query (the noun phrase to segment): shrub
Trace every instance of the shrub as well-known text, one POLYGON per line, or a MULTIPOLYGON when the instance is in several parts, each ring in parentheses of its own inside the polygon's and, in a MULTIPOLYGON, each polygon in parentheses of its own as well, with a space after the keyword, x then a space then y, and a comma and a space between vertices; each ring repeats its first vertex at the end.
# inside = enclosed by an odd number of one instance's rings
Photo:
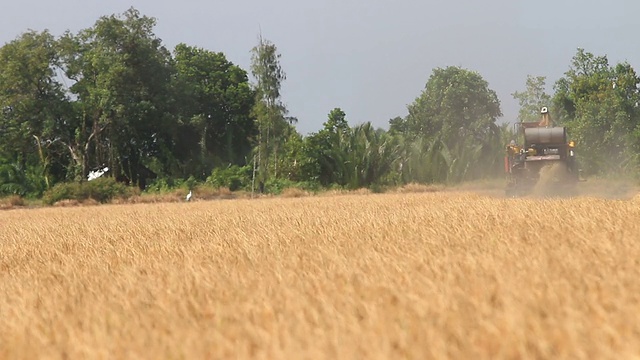
POLYGON ((321 186, 318 182, 312 181, 304 181, 296 183, 296 187, 309 192, 317 192, 321 190, 321 186))
POLYGON ((281 194, 283 190, 287 188, 291 188, 295 187, 296 183, 287 179, 270 179, 265 182, 264 192, 277 195, 281 194))
POLYGON ((81 202, 88 199, 92 199, 101 203, 104 203, 118 197, 124 198, 129 197, 137 193, 137 189, 132 188, 117 182, 113 178, 107 177, 96 179, 92 181, 79 183, 60 183, 44 193, 43 198, 44 203, 51 205, 62 200, 74 200, 81 202))
POLYGON ((102 203, 108 202, 110 200, 117 197, 129 197, 135 193, 136 189, 115 181, 115 179, 108 177, 101 178, 88 182, 82 184, 88 188, 88 195, 86 198, 77 200, 82 200, 90 198, 102 203))
POLYGON ((297 189, 301 190, 305 192, 312 192, 314 193, 319 191, 320 185, 316 182, 309 181, 301 182, 296 182, 286 179, 269 179, 265 184, 265 193, 279 195, 286 189, 297 189))
POLYGON ((54 186, 43 194, 43 202, 49 205, 52 205, 62 200, 74 199, 80 195, 81 191, 81 184, 74 182, 72 183, 59 183, 54 186))
POLYGON ((383 193, 386 191, 386 187, 378 183, 374 183, 369 186, 369 189, 371 192, 376 194, 383 193))
POLYGON ((173 183, 170 179, 164 178, 158 178, 146 186, 145 191, 145 192, 154 193, 162 193, 170 191, 172 189, 173 183))
POLYGON ((206 180, 206 184, 214 188, 227 188, 231 191, 234 191, 247 188, 251 185, 252 175, 252 167, 248 165, 242 167, 235 165, 233 165, 226 168, 215 168, 210 176, 206 180))

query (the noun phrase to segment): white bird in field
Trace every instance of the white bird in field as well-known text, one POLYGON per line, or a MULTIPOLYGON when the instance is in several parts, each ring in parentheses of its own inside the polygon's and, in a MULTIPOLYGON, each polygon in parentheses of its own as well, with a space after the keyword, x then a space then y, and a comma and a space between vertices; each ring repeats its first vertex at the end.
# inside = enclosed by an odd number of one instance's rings
POLYGON ((190 190, 188 194, 186 196, 186 201, 190 201, 192 197, 192 191, 190 190))

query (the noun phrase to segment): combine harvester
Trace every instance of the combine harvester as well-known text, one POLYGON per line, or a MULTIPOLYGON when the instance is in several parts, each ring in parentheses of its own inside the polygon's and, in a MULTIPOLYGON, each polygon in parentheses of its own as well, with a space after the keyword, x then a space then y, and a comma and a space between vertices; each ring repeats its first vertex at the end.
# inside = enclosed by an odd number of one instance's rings
POLYGON ((547 107, 542 107, 541 112, 541 120, 537 122, 520 122, 515 124, 515 133, 519 140, 523 140, 522 147, 513 139, 507 147, 507 153, 505 157, 505 171, 507 175, 507 182, 506 195, 510 197, 531 195, 555 196, 576 194, 576 186, 580 179, 576 161, 575 143, 567 140, 567 129, 563 127, 554 127, 547 107))

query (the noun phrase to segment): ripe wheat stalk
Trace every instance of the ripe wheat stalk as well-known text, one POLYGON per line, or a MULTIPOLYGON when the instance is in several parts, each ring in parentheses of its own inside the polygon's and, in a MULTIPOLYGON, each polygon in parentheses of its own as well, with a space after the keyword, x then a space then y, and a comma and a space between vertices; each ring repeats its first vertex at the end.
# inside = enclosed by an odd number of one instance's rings
POLYGON ((208 201, 189 203, 121 205, 0 211, 0 358, 328 358, 629 358, 640 355, 640 200, 566 199, 497 199, 472 194, 435 192, 416 194, 352 195, 279 199, 208 201))

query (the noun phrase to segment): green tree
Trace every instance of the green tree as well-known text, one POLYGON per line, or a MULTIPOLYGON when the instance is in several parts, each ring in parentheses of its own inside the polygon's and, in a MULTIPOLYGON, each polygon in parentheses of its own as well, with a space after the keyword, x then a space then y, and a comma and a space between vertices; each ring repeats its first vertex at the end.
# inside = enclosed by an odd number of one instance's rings
POLYGON ((296 131, 295 127, 289 126, 288 135, 283 145, 283 154, 282 161, 279 167, 281 170, 281 174, 288 180, 297 182, 306 181, 310 181, 310 179, 304 176, 302 168, 303 169, 304 164, 307 159, 304 152, 305 140, 301 134, 296 131))
MULTIPOLYGON (((428 159, 424 164, 429 168, 427 172, 411 169, 415 173, 423 173, 429 181, 442 182, 455 182, 490 175, 496 172, 501 156, 502 144, 499 144, 500 130, 495 120, 502 115, 499 101, 495 92, 489 88, 488 84, 478 73, 457 67, 435 68, 422 93, 408 108, 409 114, 406 119, 406 127, 408 136, 411 141, 418 141, 418 146, 409 146, 413 153, 405 155, 405 162, 409 156, 428 159), (414 151, 425 152, 420 155, 414 151)), ((409 161, 416 166, 415 161, 409 161)))
POLYGON ((532 122, 540 120, 540 108, 551 105, 551 96, 546 93, 545 86, 545 82, 546 78, 543 76, 535 76, 528 75, 526 82, 526 90, 522 92, 514 92, 512 95, 514 99, 518 100, 520 108, 518 117, 520 122, 532 122))
POLYGON ((319 183, 324 186, 337 185, 350 188, 356 188, 374 185, 384 185, 391 182, 393 171, 399 163, 401 152, 400 139, 381 129, 375 129, 369 122, 349 128, 346 115, 340 108, 335 108, 330 112, 322 130, 308 136, 305 140, 303 148, 303 162, 301 169, 306 178, 319 183))
POLYGON ((251 114, 255 99, 255 92, 250 88, 246 71, 228 61, 223 53, 217 53, 183 44, 179 44, 175 49, 174 54, 177 73, 176 77, 179 113, 182 125, 178 130, 178 144, 176 148, 182 162, 186 163, 191 159, 200 159, 189 171, 196 174, 210 174, 214 166, 234 164, 243 165, 247 156, 251 150, 251 138, 256 135, 256 126, 251 114), (200 138, 199 142, 191 141, 195 137, 200 138))
POLYGON ((65 75, 74 81, 70 91, 77 97, 75 124, 75 132, 64 139, 78 168, 79 175, 84 179, 91 167, 108 165, 116 178, 126 179, 133 183, 143 183, 149 172, 144 165, 155 157, 162 156, 162 148, 170 145, 176 124, 172 116, 172 98, 168 87, 172 71, 170 54, 153 32, 156 20, 142 15, 132 8, 120 16, 116 15, 101 17, 92 28, 80 31, 78 35, 67 34, 62 38, 65 75))
POLYGON ((273 177, 278 177, 278 159, 283 143, 287 136, 288 125, 295 122, 295 118, 290 118, 286 116, 288 112, 281 98, 281 84, 287 77, 280 64, 281 55, 274 44, 260 36, 258 45, 252 49, 251 72, 256 81, 257 102, 254 111, 258 127, 257 163, 260 181, 265 182, 271 172, 273 177))
POLYGON ((617 173, 638 174, 638 156, 640 148, 640 110, 638 106, 640 99, 639 83, 640 79, 633 68, 627 63, 620 63, 611 67, 606 56, 597 56, 582 49, 578 49, 565 76, 555 84, 556 93, 553 100, 557 115, 557 121, 568 126, 573 139, 577 140, 581 162, 586 174, 607 173, 613 172, 617 173))
POLYGON ((42 32, 29 31, 0 48, 0 110, 0 156, 4 155, 10 162, 17 163, 16 169, 23 172, 38 169, 35 173, 39 175, 47 188, 52 181, 51 176, 64 178, 64 173, 55 170, 61 160, 58 153, 61 149, 58 139, 62 128, 64 128, 69 109, 69 103, 62 86, 56 78, 56 70, 59 64, 56 39, 46 31, 42 32))
POLYGON ((340 142, 350 130, 345 113, 341 108, 334 108, 328 115, 327 119, 323 124, 323 128, 317 133, 310 134, 305 140, 304 151, 306 158, 302 165, 303 172, 311 180, 316 181, 325 186, 333 184, 345 185, 344 177, 345 177, 344 171, 345 153, 340 147, 340 142))
POLYGON ((400 135, 406 136, 408 131, 408 127, 406 119, 398 116, 389 120, 389 131, 391 134, 400 135))
POLYGON ((383 130, 375 128, 368 122, 351 128, 348 132, 341 135, 340 148, 344 157, 343 184, 351 188, 368 187, 375 185, 387 185, 389 178, 400 159, 401 152, 401 148, 397 138, 392 136, 383 130))
POLYGON ((46 178, 42 176, 43 169, 41 165, 37 164, 33 165, 29 165, 25 168, 23 163, 19 162, 10 162, 5 159, 0 158, 0 196, 9 195, 32 196, 41 196, 45 189, 46 183, 46 178))
POLYGON ((341 133, 346 131, 350 128, 346 119, 346 114, 341 108, 335 108, 329 113, 327 121, 323 124, 323 128, 328 132, 336 134, 341 133))

